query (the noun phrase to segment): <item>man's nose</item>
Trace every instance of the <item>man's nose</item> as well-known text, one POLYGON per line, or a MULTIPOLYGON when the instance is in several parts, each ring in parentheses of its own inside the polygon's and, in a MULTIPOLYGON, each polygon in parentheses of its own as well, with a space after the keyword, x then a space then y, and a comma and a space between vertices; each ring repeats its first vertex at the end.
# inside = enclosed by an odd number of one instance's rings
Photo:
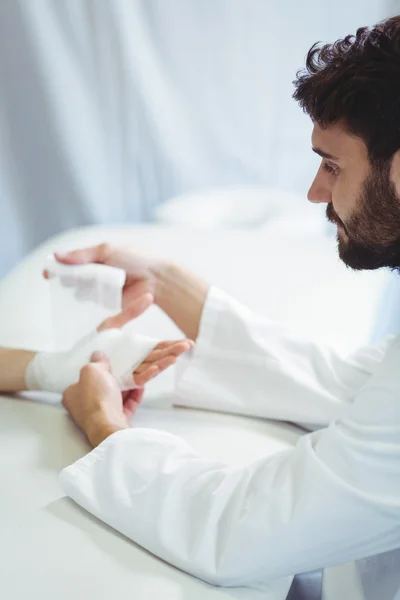
POLYGON ((332 195, 330 187, 325 184, 317 175, 312 184, 308 192, 307 197, 310 202, 315 203, 328 203, 328 204, 332 202, 332 195))

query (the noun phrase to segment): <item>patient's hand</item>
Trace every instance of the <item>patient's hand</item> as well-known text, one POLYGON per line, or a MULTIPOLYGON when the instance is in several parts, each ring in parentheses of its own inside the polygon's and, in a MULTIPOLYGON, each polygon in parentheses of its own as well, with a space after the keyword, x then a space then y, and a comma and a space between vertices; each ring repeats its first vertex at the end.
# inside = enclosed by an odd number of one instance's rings
POLYGON ((95 351, 104 351, 112 365, 113 374, 117 379, 121 390, 128 390, 138 386, 142 386, 163 370, 172 365, 181 354, 193 347, 193 342, 187 339, 160 343, 155 346, 156 340, 142 336, 136 336, 128 324, 119 332, 126 321, 135 318, 144 312, 153 303, 153 295, 146 293, 138 297, 126 311, 107 319, 99 326, 98 330, 85 336, 66 352, 40 352, 33 355, 25 370, 25 380, 27 389, 49 391, 62 394, 66 388, 78 381, 81 368, 89 362, 91 354, 95 351), (113 330, 108 333, 106 329, 113 330))

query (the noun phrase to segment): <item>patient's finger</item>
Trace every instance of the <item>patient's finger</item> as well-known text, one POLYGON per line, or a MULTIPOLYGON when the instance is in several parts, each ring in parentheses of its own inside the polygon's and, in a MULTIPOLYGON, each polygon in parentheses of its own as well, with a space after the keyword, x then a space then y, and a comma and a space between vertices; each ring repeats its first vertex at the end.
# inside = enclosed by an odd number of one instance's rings
POLYGON ((131 396, 134 401, 138 404, 142 401, 143 397, 145 391, 143 387, 139 387, 131 391, 131 396))
POLYGON ((131 394, 133 390, 126 390, 128 391, 123 391, 122 394, 123 403, 128 400, 131 395, 131 394))
POLYGON ((123 403, 123 411, 125 415, 128 419, 131 419, 142 399, 144 392, 144 388, 140 387, 130 391, 123 393, 124 402, 123 403))
POLYGON ((98 326, 97 331, 101 331, 114 328, 120 328, 130 321, 139 316, 153 304, 154 298, 151 293, 145 293, 130 304, 130 306, 125 309, 120 313, 108 318, 98 326))
POLYGON ((138 387, 136 388, 122 392, 123 403, 124 402, 131 398, 132 399, 137 403, 140 403, 142 399, 144 392, 144 388, 142 387, 138 387))
POLYGON ((123 411, 127 419, 130 420, 133 416, 136 411, 138 405, 130 396, 125 403, 124 401, 123 410, 123 411))

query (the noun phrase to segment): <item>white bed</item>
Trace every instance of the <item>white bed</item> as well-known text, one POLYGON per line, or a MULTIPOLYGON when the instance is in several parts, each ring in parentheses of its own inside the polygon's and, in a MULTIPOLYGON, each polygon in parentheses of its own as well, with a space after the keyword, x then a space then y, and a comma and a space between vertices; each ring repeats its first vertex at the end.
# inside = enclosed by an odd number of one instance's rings
MULTIPOLYGON (((60 469, 88 451, 87 443, 71 423, 55 397, 40 395, 33 401, 0 396, 0 575, 2 598, 11 600, 29 597, 44 600, 62 600, 74 597, 99 600, 132 596, 136 600, 166 600, 234 598, 284 600, 290 585, 290 578, 263 590, 228 590, 215 589, 180 572, 145 552, 84 512, 63 496, 56 479, 60 469)), ((0 284, 0 345, 45 349, 52 345, 50 313, 46 282, 40 278, 43 260, 51 250, 77 247, 106 240, 130 243, 177 260, 271 318, 282 320, 309 336, 329 341, 347 351, 368 341, 385 275, 373 273, 354 274, 344 268, 337 259, 334 240, 316 236, 303 237, 294 232, 284 235, 266 227, 262 230, 206 232, 160 226, 156 227, 96 228, 73 231, 50 240, 32 254, 0 284)), ((295 444, 302 431, 292 425, 170 407, 173 372, 161 376, 149 389, 147 402, 136 417, 139 424, 168 430, 181 435, 200 451, 231 463, 244 462, 295 444)), ((136 323, 139 331, 167 339, 177 333, 173 325, 154 308, 136 323)))

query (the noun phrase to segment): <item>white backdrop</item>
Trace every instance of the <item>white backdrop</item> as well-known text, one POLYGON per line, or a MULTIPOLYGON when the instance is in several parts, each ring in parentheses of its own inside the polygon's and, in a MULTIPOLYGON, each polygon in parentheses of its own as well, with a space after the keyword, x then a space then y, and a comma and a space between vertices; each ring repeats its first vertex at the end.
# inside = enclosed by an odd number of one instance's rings
POLYGON ((0 0, 0 275, 40 241, 59 231, 91 223, 107 224, 150 220, 157 204, 174 195, 201 187, 241 183, 277 185, 305 193, 316 164, 309 150, 310 123, 291 99, 293 78, 312 42, 333 40, 395 12, 398 2, 393 0, 301 0, 122 0, 0 0))

